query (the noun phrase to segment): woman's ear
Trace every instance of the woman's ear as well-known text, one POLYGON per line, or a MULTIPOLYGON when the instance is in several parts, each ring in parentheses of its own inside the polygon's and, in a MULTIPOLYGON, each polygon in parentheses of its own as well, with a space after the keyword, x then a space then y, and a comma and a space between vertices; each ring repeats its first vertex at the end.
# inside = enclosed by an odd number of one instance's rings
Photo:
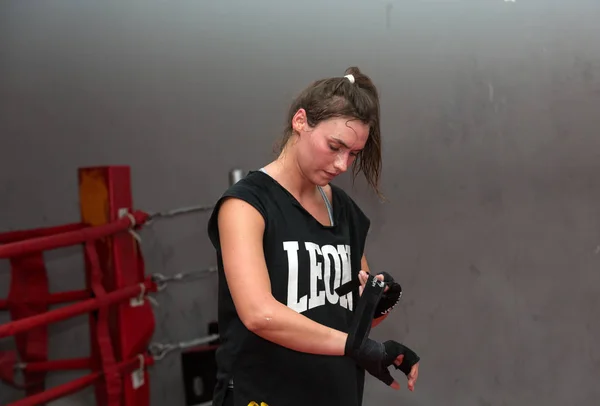
POLYGON ((292 128, 295 132, 299 134, 306 130, 307 124, 307 120, 306 111, 302 108, 300 108, 295 114, 292 119, 292 128))

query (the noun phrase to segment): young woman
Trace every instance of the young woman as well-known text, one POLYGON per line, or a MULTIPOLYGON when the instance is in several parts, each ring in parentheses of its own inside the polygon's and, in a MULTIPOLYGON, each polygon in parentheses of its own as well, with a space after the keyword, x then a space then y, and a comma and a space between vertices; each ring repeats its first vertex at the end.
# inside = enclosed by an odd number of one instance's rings
MULTIPOLYGON (((209 235, 217 253, 219 272, 219 326, 222 343, 217 353, 218 372, 213 405, 249 406, 360 406, 362 402, 365 370, 395 389, 401 388, 387 371, 388 366, 400 365, 407 376, 409 389, 413 391, 418 373, 418 357, 409 349, 391 341, 382 344, 368 339, 358 351, 348 351, 348 331, 370 270, 363 250, 371 221, 343 190, 329 183, 338 175, 353 167, 354 177, 361 171, 377 194, 381 167, 380 118, 378 92, 370 79, 356 68, 349 68, 343 76, 316 81, 304 90, 291 105, 279 157, 259 170, 253 171, 228 189, 217 203, 209 222, 209 235), (360 285, 350 293, 338 296, 335 289, 351 280, 358 280, 360 285)), ((387 312, 374 320, 373 326, 384 319, 387 312)))

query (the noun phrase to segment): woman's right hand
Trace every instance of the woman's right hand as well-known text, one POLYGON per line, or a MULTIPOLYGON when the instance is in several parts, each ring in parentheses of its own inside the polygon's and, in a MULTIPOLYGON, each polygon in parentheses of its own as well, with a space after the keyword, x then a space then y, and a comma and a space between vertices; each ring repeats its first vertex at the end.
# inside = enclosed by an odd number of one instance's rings
MULTIPOLYGON (((365 285, 370 274, 363 270, 362 269, 359 273, 359 278, 360 284, 359 291, 359 295, 362 295, 364 288, 365 285)), ((384 281, 384 275, 380 274, 376 276, 376 278, 382 281, 384 281)), ((388 289, 387 285, 384 291, 384 292, 388 289)))

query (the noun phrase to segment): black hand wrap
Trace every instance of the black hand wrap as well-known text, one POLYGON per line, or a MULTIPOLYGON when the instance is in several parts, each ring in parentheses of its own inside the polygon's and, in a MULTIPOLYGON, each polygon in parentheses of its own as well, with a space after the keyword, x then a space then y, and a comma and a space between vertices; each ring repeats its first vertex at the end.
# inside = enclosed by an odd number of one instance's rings
POLYGON ((348 333, 348 337, 345 350, 346 354, 351 355, 358 351, 367 339, 370 333, 372 320, 377 304, 383 293, 384 287, 384 283, 371 275, 369 275, 362 294, 358 302, 353 320, 348 333))
MULTIPOLYGON (((396 282, 391 275, 386 272, 380 272, 380 274, 384 276, 384 283, 389 289, 381 295, 374 313, 373 317, 378 318, 392 311, 399 301, 402 295, 402 290, 401 285, 396 282)), ((360 283, 359 279, 353 279, 337 288, 335 291, 340 297, 350 293, 353 289, 357 289, 360 287, 360 283)))
POLYGON ((394 379, 389 372, 388 367, 392 365, 408 374, 413 365, 419 361, 419 357, 411 350, 401 344, 394 341, 388 341, 380 343, 368 338, 374 313, 385 288, 385 283, 370 275, 358 303, 354 318, 349 330, 345 350, 345 355, 351 357, 363 368, 372 375, 388 385, 393 383, 394 379), (404 353, 404 359, 400 367, 393 364, 397 357, 404 353))
POLYGON ((387 314, 392 311, 394 307, 398 304, 402 295, 402 289, 401 285, 396 282, 391 275, 386 272, 380 272, 384 277, 384 281, 388 289, 381 297, 375 310, 374 318, 378 318, 387 314))
POLYGON ((352 356, 360 366, 372 375, 380 380, 389 386, 395 381, 387 368, 392 365, 397 369, 401 371, 407 376, 409 375, 413 366, 420 361, 420 357, 413 351, 409 348, 395 341, 389 340, 382 343, 377 342, 371 339, 367 338, 361 347, 352 356), (404 355, 402 362, 398 367, 394 362, 400 355, 404 355))
POLYGON ((405 375, 409 375, 413 366, 420 361, 420 357, 412 350, 402 344, 398 343, 394 341, 387 341, 384 343, 386 350, 386 352, 394 355, 392 362, 400 355, 404 355, 402 362, 399 366, 394 365, 398 370, 402 371, 405 375))

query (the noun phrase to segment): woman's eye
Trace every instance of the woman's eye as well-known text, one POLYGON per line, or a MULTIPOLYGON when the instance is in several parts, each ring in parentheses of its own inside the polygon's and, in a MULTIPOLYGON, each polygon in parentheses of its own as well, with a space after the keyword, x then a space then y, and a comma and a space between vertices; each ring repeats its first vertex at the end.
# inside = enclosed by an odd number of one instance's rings
POLYGON ((332 145, 329 145, 330 149, 333 151, 339 151, 339 147, 336 147, 332 145))

